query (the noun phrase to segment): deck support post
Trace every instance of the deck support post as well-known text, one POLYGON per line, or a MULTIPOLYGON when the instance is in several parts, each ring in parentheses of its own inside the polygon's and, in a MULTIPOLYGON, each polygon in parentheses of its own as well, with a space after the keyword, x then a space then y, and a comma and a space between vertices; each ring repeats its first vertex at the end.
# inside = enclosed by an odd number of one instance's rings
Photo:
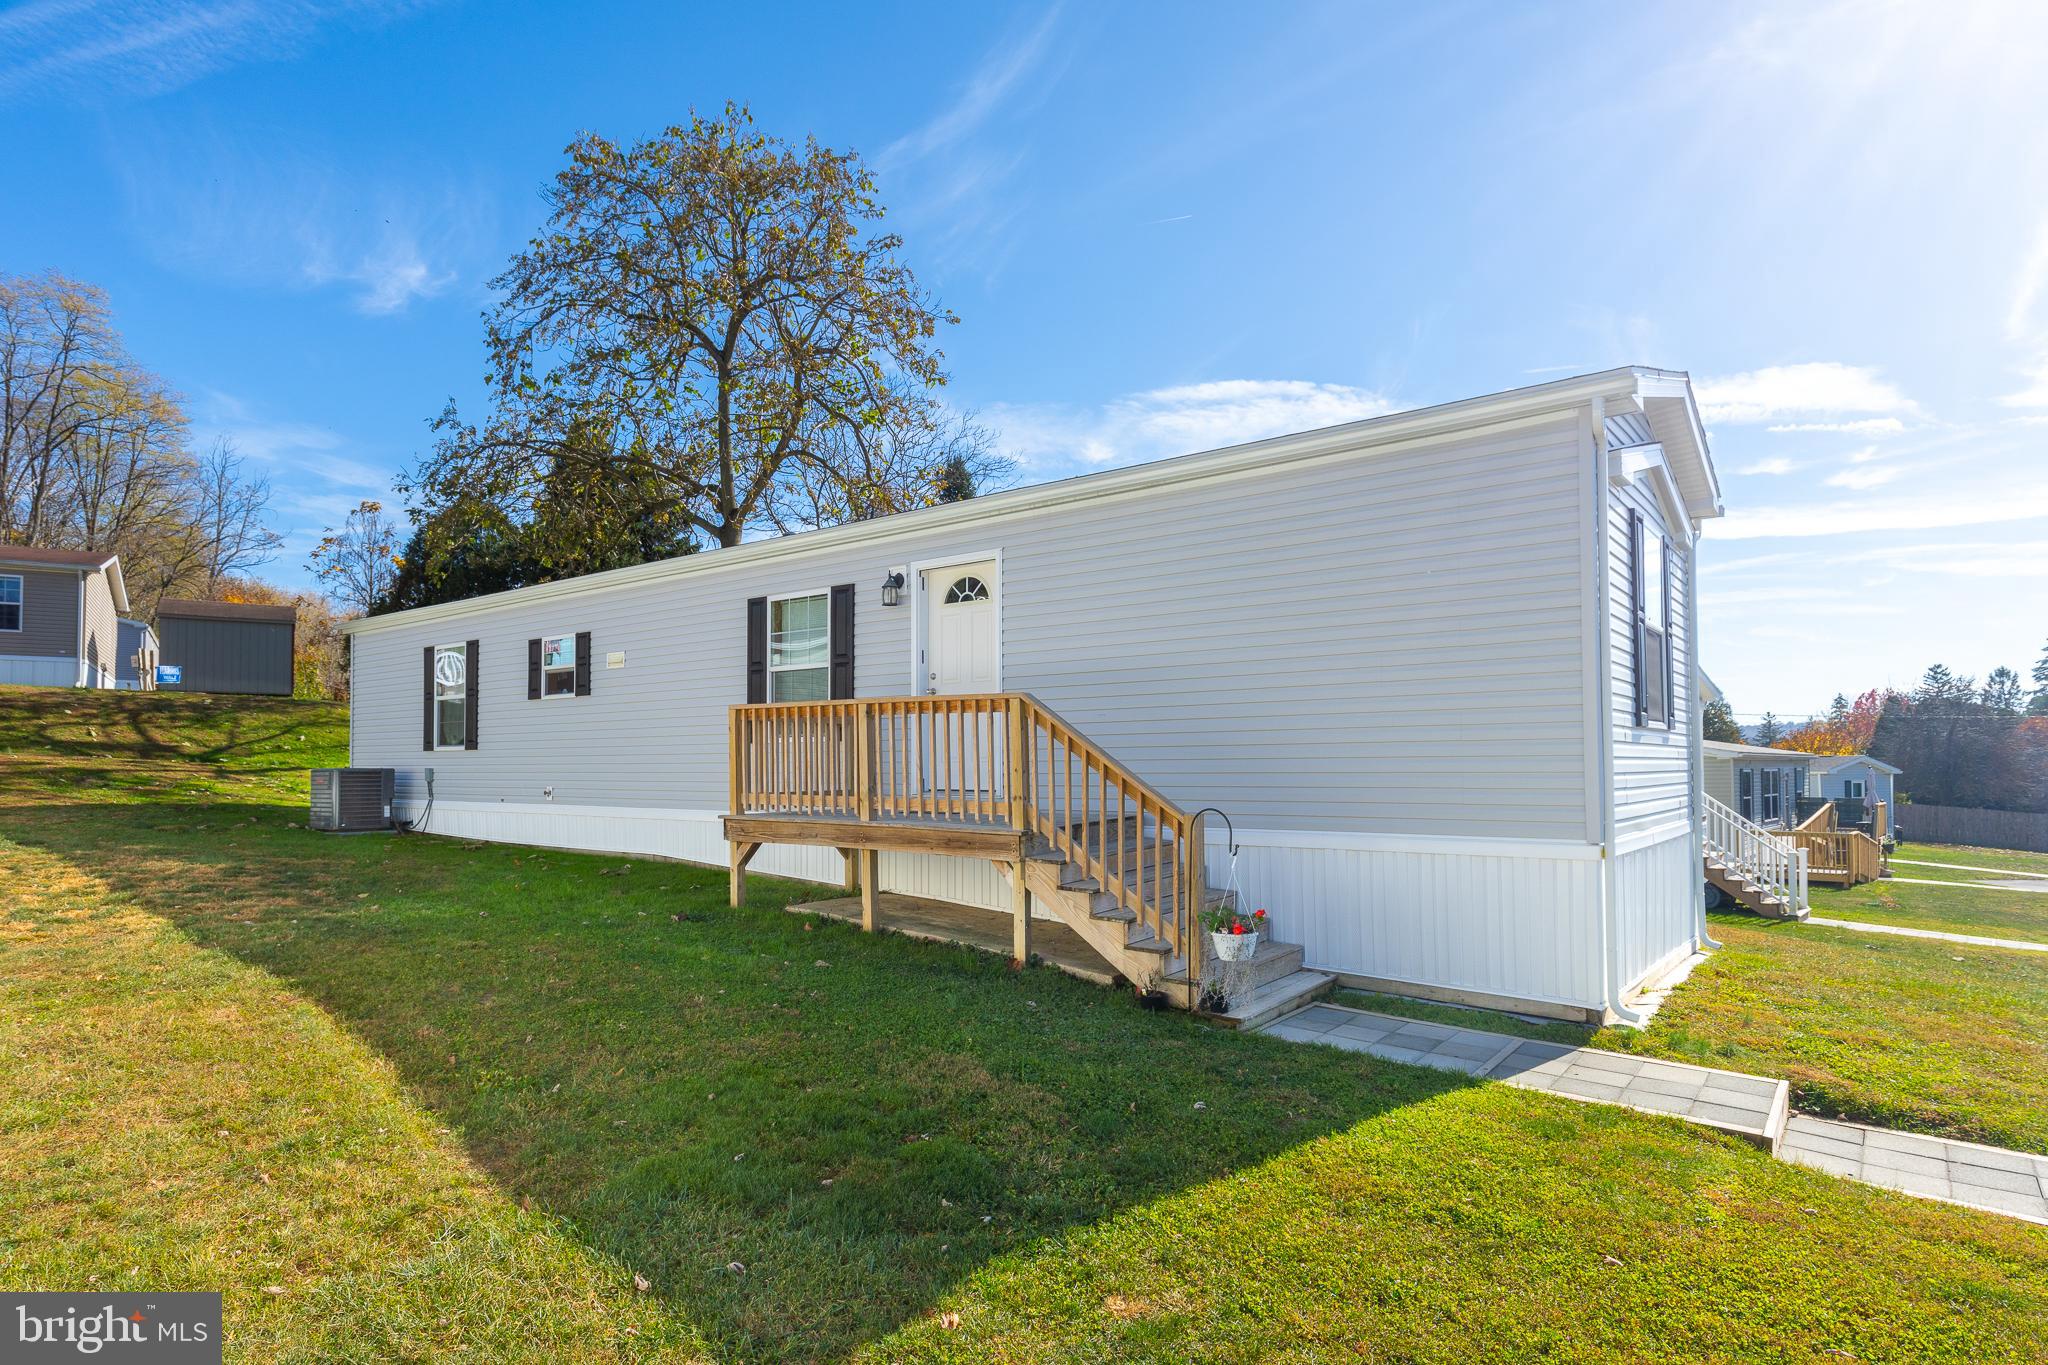
POLYGON ((730 845, 729 903, 732 908, 738 909, 744 902, 746 882, 746 867, 762 845, 754 842, 735 842, 730 845))
POLYGON ((864 848, 859 851, 859 883, 863 931, 873 933, 877 926, 878 865, 879 855, 875 848, 864 848))
POLYGON ((843 861, 843 888, 850 893, 862 886, 864 880, 860 874, 858 853, 856 849, 845 847, 839 848, 843 861))
POLYGON ((1026 878, 1026 863, 1021 857, 1009 865, 1009 879, 1011 884, 1012 942, 1012 956, 1014 965, 1021 966, 1028 965, 1031 957, 1031 923, 1030 900, 1026 878))

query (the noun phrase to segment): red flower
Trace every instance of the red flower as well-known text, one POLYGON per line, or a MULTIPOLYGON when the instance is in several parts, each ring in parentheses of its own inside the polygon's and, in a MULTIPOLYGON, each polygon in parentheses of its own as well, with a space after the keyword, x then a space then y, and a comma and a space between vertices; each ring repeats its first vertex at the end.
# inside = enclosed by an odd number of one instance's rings
POLYGON ((1245 925, 1241 922, 1236 922, 1232 924, 1230 931, 1233 935, 1242 935, 1245 931, 1245 925))

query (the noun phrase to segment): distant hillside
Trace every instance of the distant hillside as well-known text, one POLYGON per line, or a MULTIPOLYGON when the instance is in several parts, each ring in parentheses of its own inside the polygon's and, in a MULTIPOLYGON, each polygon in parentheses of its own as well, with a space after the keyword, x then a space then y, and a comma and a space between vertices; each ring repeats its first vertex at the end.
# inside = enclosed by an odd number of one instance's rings
POLYGON ((347 763, 347 704, 266 697, 220 697, 179 693, 142 693, 0 686, 0 805, 152 801, 300 805, 307 799, 307 770, 347 763))

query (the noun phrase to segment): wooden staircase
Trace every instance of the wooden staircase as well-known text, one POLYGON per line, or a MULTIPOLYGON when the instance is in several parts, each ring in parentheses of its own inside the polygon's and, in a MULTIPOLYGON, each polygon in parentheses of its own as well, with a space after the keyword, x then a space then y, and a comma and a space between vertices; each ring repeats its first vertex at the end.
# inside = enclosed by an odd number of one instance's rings
POLYGON ((1702 827, 1704 871, 1708 883, 1753 912, 1769 918, 1803 920, 1809 916, 1807 854, 1794 841, 1754 823, 1711 796, 1706 796, 1702 827))
MULTIPOLYGON (((898 850, 987 858, 1010 884, 1014 959, 1029 960, 1032 905, 1055 914, 1127 981, 1161 991, 1179 1008, 1197 1008, 1225 975, 1208 960, 1198 915, 1223 897, 1207 880, 1202 819, 1181 810, 1028 693, 742 705, 731 711, 731 807, 724 824, 732 858, 732 899, 739 904, 748 862, 763 844, 826 844, 846 854, 849 884, 861 890, 864 925, 873 929, 879 851, 898 850)), ((1235 997, 1213 1013, 1230 1024, 1256 1024, 1329 989, 1333 977, 1303 969, 1300 946, 1266 942, 1252 960, 1228 973, 1235 997)))

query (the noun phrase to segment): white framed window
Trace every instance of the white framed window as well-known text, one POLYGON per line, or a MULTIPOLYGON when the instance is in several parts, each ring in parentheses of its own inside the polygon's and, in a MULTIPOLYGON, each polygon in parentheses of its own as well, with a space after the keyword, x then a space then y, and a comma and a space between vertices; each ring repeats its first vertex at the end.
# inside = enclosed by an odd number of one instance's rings
POLYGON ((542 698, 575 696, 576 639, 573 633, 542 637, 542 698))
POLYGON ((830 625, 829 592, 819 592, 769 599, 768 661, 768 702, 827 700, 830 696, 830 625))
POLYGON ((1641 607, 1644 630, 1642 658, 1646 673, 1643 681, 1645 718, 1649 724, 1669 727, 1673 723, 1666 704, 1669 696, 1668 673, 1670 665, 1668 596, 1666 580, 1667 565, 1664 540, 1660 532, 1646 524, 1641 531, 1641 549, 1643 599, 1641 607))
POLYGON ((1865 782, 1860 779, 1844 779, 1844 793, 1845 799, 1860 801, 1864 799, 1866 789, 1865 782))
POLYGON ((0 575, 0 631, 18 632, 23 630, 23 578, 19 575, 0 575))
POLYGON ((464 747, 467 731, 467 648, 462 644, 436 646, 434 663, 435 739, 436 749, 460 749, 464 747))

